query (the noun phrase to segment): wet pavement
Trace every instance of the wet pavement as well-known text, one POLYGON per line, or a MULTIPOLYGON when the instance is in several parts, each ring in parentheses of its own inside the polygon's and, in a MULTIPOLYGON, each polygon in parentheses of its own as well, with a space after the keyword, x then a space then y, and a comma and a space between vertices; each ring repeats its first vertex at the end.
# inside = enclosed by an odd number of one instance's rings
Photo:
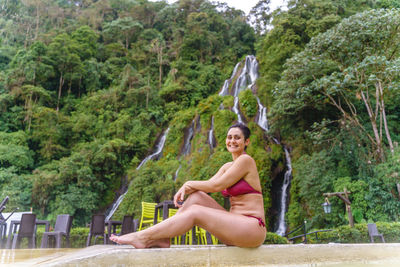
POLYGON ((36 249, 0 250, 1 256, 0 266, 94 266, 98 267, 107 266, 277 266, 338 267, 382 267, 400 267, 400 244, 396 243, 387 244, 349 244, 297 245, 264 245, 255 249, 231 247, 222 245, 212 246, 173 246, 167 249, 135 249, 130 246, 98 245, 82 249, 36 249))

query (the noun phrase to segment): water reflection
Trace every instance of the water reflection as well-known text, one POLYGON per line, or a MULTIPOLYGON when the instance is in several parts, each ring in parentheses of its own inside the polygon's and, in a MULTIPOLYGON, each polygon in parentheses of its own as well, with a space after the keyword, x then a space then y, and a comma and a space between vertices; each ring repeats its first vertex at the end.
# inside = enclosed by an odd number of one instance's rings
POLYGON ((0 265, 18 263, 26 262, 32 260, 39 258, 44 258, 48 257, 53 259, 67 254, 73 252, 80 250, 78 249, 2 249, 0 251, 1 255, 0 260, 0 265))

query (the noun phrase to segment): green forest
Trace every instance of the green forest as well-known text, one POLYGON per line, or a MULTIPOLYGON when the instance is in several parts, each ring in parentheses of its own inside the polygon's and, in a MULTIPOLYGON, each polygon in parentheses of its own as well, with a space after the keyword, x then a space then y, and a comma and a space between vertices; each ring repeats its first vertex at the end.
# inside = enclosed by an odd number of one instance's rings
MULTIPOLYGON (((268 231, 275 231, 278 213, 277 200, 288 162, 285 152, 290 152, 292 176, 285 220, 290 230, 307 220, 315 228, 327 228, 348 224, 344 202, 337 198, 330 198, 333 213, 325 215, 321 205, 324 201, 323 193, 348 190, 355 223, 400 221, 400 105, 400 59, 400 0, 288 0, 286 8, 270 10, 270 0, 260 0, 248 15, 225 4, 206 0, 180 0, 170 5, 167 1, 124 0, 0 0, 0 198, 11 197, 7 210, 19 207, 20 211, 31 210, 41 218, 55 221, 56 215, 67 213, 74 216, 74 225, 82 226, 88 223, 92 214, 109 212, 113 203, 124 193, 124 198, 112 218, 120 218, 127 213, 140 217, 141 201, 158 202, 172 198, 177 189, 186 181, 208 179, 231 157, 225 148, 226 129, 238 120, 233 84, 241 78, 237 74, 246 69, 249 55, 254 55, 258 63, 258 78, 254 84, 242 86, 237 98, 241 116, 252 131, 251 144, 247 151, 256 161, 262 183, 268 231), (260 104, 267 108, 268 131, 259 126, 260 104), (145 158, 154 153, 163 137, 165 142, 162 153, 145 162, 145 158), (230 81, 226 94, 220 93, 225 81, 230 81), (214 141, 210 143, 210 131, 214 141)), ((221 194, 215 193, 213 197, 223 205, 224 200, 221 194)))

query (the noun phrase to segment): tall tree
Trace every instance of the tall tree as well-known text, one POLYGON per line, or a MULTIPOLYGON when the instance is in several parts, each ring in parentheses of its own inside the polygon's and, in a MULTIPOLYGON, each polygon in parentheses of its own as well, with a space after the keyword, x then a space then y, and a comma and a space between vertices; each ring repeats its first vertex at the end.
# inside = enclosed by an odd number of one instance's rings
POLYGON ((163 66, 165 63, 165 50, 166 46, 165 45, 165 41, 160 38, 156 38, 151 41, 151 51, 157 54, 157 60, 159 67, 159 88, 161 88, 162 78, 163 70, 163 66))
POLYGON ((116 39, 120 41, 125 44, 125 48, 128 49, 130 43, 138 34, 143 28, 142 24, 138 21, 134 21, 131 17, 127 17, 123 18, 119 18, 111 22, 105 24, 104 27, 103 33, 108 40, 114 40, 116 39))
POLYGON ((79 56, 80 48, 79 44, 67 34, 63 33, 55 37, 53 41, 49 45, 49 55, 52 59, 54 63, 54 67, 57 71, 59 76, 58 91, 57 104, 56 109, 59 111, 60 99, 62 95, 62 91, 65 81, 69 81, 69 91, 71 91, 72 81, 80 78, 80 73, 82 68, 82 64, 81 60, 79 56))
POLYGON ((296 53, 302 51, 311 38, 319 34, 324 32, 341 21, 342 18, 347 17, 363 10, 371 8, 375 4, 361 0, 357 1, 338 0, 340 1, 320 0, 290 0, 287 5, 288 10, 283 10, 279 9, 275 11, 270 15, 263 13, 267 8, 268 1, 261 1, 258 3, 262 5, 252 12, 257 15, 260 21, 259 23, 267 26, 267 30, 258 44, 257 54, 260 64, 260 71, 259 92, 262 96, 261 99, 269 104, 273 103, 273 95, 272 91, 276 84, 280 79, 285 68, 284 64, 286 60, 296 53))
POLYGON ((324 115, 325 103, 328 103, 335 107, 344 120, 354 127, 358 127, 369 139, 373 157, 380 161, 384 161, 386 146, 393 152, 393 146, 386 112, 388 99, 399 96, 398 86, 400 79, 400 53, 398 46, 400 39, 400 10, 370 10, 344 20, 338 25, 325 33, 313 38, 304 51, 296 55, 286 63, 287 68, 275 92, 277 97, 273 109, 275 116, 282 118, 286 116, 298 116, 312 110, 320 110, 324 115), (365 117, 369 119, 369 125, 364 121, 365 117), (383 134, 386 138, 386 144, 383 141, 383 134))

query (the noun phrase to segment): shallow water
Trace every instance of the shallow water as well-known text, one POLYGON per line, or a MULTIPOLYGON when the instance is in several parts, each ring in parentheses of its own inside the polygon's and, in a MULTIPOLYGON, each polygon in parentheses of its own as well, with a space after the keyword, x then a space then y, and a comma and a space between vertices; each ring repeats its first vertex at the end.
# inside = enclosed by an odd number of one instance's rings
POLYGON ((323 245, 264 245, 258 248, 251 249, 232 247, 222 245, 210 246, 175 246, 165 249, 135 249, 130 246, 102 245, 97 245, 81 249, 34 249, 0 250, 1 255, 0 266, 44 266, 48 267, 57 266, 89 267, 94 266, 98 267, 119 266, 196 266, 216 267, 221 266, 237 266, 300 267, 400 267, 400 244, 327 244, 323 245))
POLYGON ((49 258, 54 259, 68 254, 72 254, 80 249, 2 249, 0 252, 0 265, 4 266, 5 265, 12 266, 24 264, 29 265, 28 263, 36 260, 40 258, 47 259, 49 258))

